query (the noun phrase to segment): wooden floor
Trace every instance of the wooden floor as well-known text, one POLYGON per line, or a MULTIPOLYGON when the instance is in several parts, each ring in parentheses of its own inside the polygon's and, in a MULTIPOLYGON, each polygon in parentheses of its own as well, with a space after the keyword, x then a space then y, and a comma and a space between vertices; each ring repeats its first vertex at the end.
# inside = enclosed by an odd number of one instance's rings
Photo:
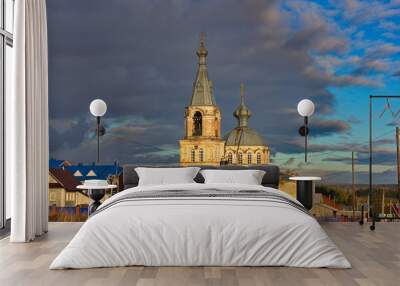
POLYGON ((367 225, 361 226, 355 223, 324 223, 323 227, 344 253, 353 265, 353 269, 346 270, 330 269, 310 269, 279 267, 134 267, 91 269, 85 270, 48 270, 48 266, 81 226, 81 223, 50 223, 50 231, 46 236, 32 243, 26 244, 10 244, 7 238, 0 241, 0 286, 35 285, 73 286, 102 285, 133 285, 142 286, 165 285, 169 286, 190 285, 225 285, 229 286, 240 285, 258 286, 267 285, 400 285, 400 223, 379 223, 375 232, 371 232, 367 225))

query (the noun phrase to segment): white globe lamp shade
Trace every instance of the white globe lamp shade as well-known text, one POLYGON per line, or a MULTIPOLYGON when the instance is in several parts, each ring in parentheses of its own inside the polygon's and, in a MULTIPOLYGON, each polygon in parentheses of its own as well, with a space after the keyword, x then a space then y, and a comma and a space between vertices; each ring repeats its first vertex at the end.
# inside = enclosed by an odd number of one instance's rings
POLYGON ((302 99, 298 104, 297 109, 299 114, 304 117, 308 117, 312 115, 313 115, 315 108, 314 104, 311 100, 307 99, 302 99))
POLYGON ((93 116, 99 117, 103 116, 106 112, 107 110, 107 106, 105 102, 103 100, 99 99, 94 99, 90 104, 90 111, 93 116))

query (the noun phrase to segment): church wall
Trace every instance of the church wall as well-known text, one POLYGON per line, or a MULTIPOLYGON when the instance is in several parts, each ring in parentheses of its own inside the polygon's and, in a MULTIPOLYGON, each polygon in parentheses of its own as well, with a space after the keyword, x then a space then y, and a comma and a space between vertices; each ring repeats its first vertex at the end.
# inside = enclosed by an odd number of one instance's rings
POLYGON ((185 130, 186 132, 184 140, 180 140, 180 164, 184 166, 197 165, 219 165, 224 155, 224 142, 220 137, 220 129, 221 115, 217 106, 190 106, 186 108, 185 115, 185 130), (193 118, 196 112, 200 112, 202 115, 202 136, 193 136, 194 126, 193 118), (195 159, 193 162, 192 154, 193 150, 195 155, 195 159))
POLYGON ((262 165, 269 164, 270 162, 270 157, 269 148, 265 146, 247 146, 241 145, 238 150, 237 146, 227 146, 225 149, 225 158, 228 159, 229 152, 230 153, 232 153, 232 164, 236 164, 245 165, 256 165, 258 164, 257 159, 257 153, 261 154, 261 160, 260 164, 262 165), (239 153, 242 153, 242 163, 240 164, 239 159, 239 153), (251 163, 249 163, 248 156, 249 153, 251 153, 251 163))
POLYGON ((224 152, 224 141, 219 139, 185 139, 180 141, 180 164, 184 166, 197 165, 220 165, 221 160, 224 152), (203 150, 203 161, 200 160, 200 150, 203 150), (195 153, 195 161, 192 160, 192 149, 195 153))

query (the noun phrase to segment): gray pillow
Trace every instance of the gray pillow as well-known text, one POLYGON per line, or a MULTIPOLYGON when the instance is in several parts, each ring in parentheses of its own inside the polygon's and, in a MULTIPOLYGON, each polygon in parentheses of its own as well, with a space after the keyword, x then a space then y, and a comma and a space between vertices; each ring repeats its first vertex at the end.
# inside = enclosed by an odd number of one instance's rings
POLYGON ((156 185, 175 184, 195 183, 194 179, 201 168, 197 167, 172 168, 154 168, 138 167, 134 169, 138 175, 139 179, 138 186, 156 185))
POLYGON ((200 172, 204 178, 205 184, 214 183, 229 183, 238 184, 257 185, 261 185, 264 176, 266 172, 261 170, 219 170, 207 169, 200 172))

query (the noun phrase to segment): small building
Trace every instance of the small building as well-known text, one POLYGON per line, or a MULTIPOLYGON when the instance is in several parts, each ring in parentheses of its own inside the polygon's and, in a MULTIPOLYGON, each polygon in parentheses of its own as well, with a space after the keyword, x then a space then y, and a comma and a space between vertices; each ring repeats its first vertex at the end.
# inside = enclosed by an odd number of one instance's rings
POLYGON ((49 190, 48 194, 49 198, 49 206, 66 207, 72 207, 80 205, 88 205, 90 201, 89 197, 82 191, 76 188, 80 183, 80 181, 76 179, 70 171, 60 168, 50 168, 49 171, 49 190))

